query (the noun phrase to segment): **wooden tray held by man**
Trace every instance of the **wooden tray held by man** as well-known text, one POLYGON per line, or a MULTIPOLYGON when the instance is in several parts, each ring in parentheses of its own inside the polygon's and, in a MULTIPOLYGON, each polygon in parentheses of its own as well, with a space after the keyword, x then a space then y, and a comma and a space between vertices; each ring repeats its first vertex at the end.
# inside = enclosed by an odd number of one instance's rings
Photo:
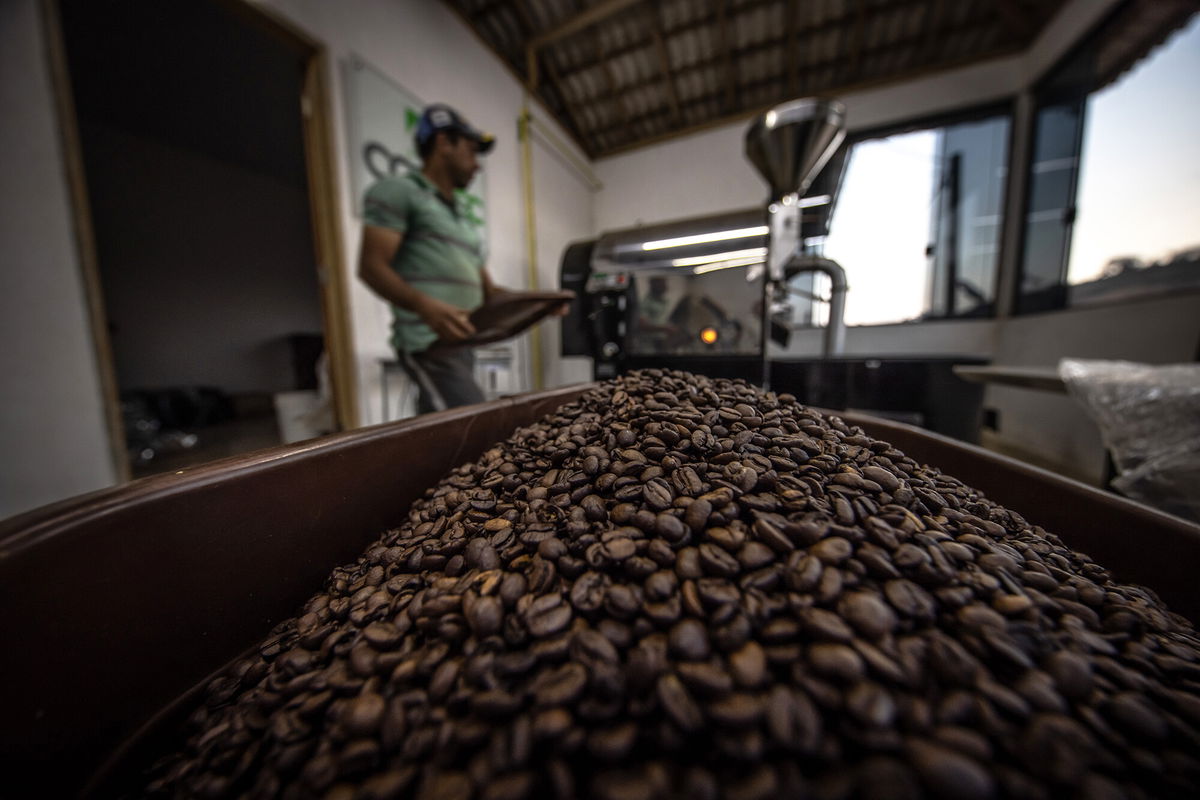
POLYGON ((540 321, 575 298, 574 292, 567 290, 552 291, 503 291, 496 293, 483 305, 470 314, 469 319, 476 332, 466 339, 455 342, 438 341, 432 347, 443 348, 484 345, 514 337, 540 321))

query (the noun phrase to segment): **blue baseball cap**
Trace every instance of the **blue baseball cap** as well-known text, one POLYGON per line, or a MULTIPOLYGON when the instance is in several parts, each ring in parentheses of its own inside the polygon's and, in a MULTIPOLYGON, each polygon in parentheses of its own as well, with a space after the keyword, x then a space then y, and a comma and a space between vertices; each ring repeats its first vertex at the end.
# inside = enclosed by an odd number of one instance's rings
POLYGON ((434 104, 426 107, 416 128, 415 140, 419 150, 440 131, 454 131, 476 142, 479 154, 486 154, 494 147, 495 137, 491 134, 481 132, 472 126, 451 107, 441 104, 434 104))

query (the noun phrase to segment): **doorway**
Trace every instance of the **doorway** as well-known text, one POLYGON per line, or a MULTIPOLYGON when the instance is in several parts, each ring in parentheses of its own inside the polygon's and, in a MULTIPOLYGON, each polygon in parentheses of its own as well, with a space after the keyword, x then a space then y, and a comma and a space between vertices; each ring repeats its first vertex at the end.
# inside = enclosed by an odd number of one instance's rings
POLYGON ((72 176, 83 254, 101 369, 107 373, 114 457, 126 478, 163 472, 350 427, 356 423, 344 282, 334 199, 324 84, 324 52, 319 44, 241 0, 135 0, 115 5, 76 0, 50 0, 50 25, 60 33, 64 127, 74 128, 77 174, 72 176))

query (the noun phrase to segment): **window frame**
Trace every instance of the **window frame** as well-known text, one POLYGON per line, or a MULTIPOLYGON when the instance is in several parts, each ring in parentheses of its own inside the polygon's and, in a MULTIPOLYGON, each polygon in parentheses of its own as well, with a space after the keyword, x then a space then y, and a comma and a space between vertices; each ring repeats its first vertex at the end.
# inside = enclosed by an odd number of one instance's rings
MULTIPOLYGON (((1019 227, 1014 243, 1015 253, 1011 268, 1014 274, 1009 297, 1011 316, 1017 317, 1123 304, 1179 291, 1200 292, 1200 286, 1164 289, 1147 286, 1130 293, 1081 301, 1073 299, 1067 273, 1074 237, 1078 194, 1083 163, 1083 144, 1089 120, 1088 103, 1093 95, 1108 85, 1095 75, 1089 76, 1086 87, 1054 85, 1072 69, 1072 64, 1103 44, 1103 38, 1113 27, 1121 24, 1124 16, 1135 9, 1136 2, 1126 0, 1108 11, 1033 81, 1027 91, 1033 102, 1024 125, 1028 132, 1028 144, 1021 167, 1023 176, 1022 195, 1015 222, 1019 227), (1030 294, 1022 290, 1026 272, 1025 260, 1029 242, 1028 218, 1031 211, 1034 187, 1033 170, 1040 115, 1046 108, 1074 101, 1079 104, 1079 123, 1073 144, 1075 162, 1069 196, 1069 226, 1059 266, 1059 281, 1054 288, 1049 305, 1045 307, 1029 303, 1030 294)), ((1172 28, 1165 38, 1153 45, 1122 71, 1130 72, 1193 20, 1189 17, 1180 27, 1172 28)))
MULTIPOLYGON (((1018 98, 1014 94, 964 107, 921 116, 898 122, 866 127, 848 132, 842 147, 847 148, 848 158, 852 157, 852 148, 863 141, 981 121, 991 118, 1005 116, 1009 122, 1005 146, 1005 167, 1007 171, 1003 182, 999 204, 1001 220, 991 286, 991 299, 984 313, 930 315, 928 310, 921 316, 912 320, 870 323, 852 326, 866 328, 889 326, 996 319, 999 315, 1007 244, 1005 235, 1010 197, 1012 191, 1013 155, 1018 124, 1018 98)), ((844 187, 845 172, 837 187, 839 196, 844 187)), ((836 202, 830 217, 830 226, 837 213, 836 202)))

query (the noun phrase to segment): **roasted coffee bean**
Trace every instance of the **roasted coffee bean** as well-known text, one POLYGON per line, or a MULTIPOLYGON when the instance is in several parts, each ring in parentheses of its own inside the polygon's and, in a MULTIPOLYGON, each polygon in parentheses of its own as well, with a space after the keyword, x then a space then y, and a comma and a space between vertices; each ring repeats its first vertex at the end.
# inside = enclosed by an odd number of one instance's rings
POLYGON ((685 507, 683 520, 690 529, 694 532, 698 532, 704 528, 708 521, 713 511, 713 507, 710 501, 702 497, 694 500, 685 507))
POLYGON ((710 650, 707 632, 703 624, 694 619, 686 619, 675 625, 671 630, 669 636, 669 642, 671 650, 677 657, 687 660, 698 661, 708 657, 710 650))
POLYGON ((533 687, 536 702, 544 706, 559 706, 573 702, 580 696, 587 682, 587 671, 582 665, 570 663, 542 675, 533 687))
POLYGON ((741 686, 748 688, 756 688, 762 686, 767 680, 767 666, 765 653, 760 645, 756 642, 749 642, 728 656, 733 679, 741 686))
POLYGON ((926 741, 914 739, 907 742, 906 750, 917 773, 926 786, 938 797, 955 798, 991 798, 995 792, 995 781, 982 765, 945 747, 926 741))
POLYGON ((564 601, 560 595, 551 594, 538 598, 532 605, 524 620, 530 633, 535 637, 542 638, 559 632, 566 628, 571 619, 571 607, 564 601))
POLYGON ((147 793, 156 796, 567 798, 916 798, 1190 797, 1200 794, 1200 638, 1149 591, 1120 583, 1085 556, 949 476, 835 418, 746 384, 647 369, 598 386, 447 475, 354 562, 338 567, 296 618, 280 624, 254 652, 208 684, 203 706, 190 717, 186 745, 151 770, 147 793))
POLYGON ((700 708, 695 702, 677 676, 669 674, 658 679, 658 698, 669 717, 682 731, 689 732, 697 730, 702 724, 702 716, 700 708))
POLYGON ((839 564, 849 558, 853 552, 853 545, 843 537, 830 537, 819 542, 809 548, 809 553, 827 564, 839 564))
POLYGON ((720 668, 709 663, 699 662, 684 662, 676 665, 676 672, 685 685, 693 691, 704 695, 719 696, 726 694, 733 688, 733 681, 729 673, 720 668))
POLYGON ((843 596, 838 605, 839 614, 870 639, 877 639, 892 632, 896 625, 896 617, 892 609, 873 592, 852 592, 843 596))
POLYGON ((503 618, 503 607, 499 597, 482 597, 475 601, 466 615, 468 623, 476 635, 484 637, 497 633, 500 629, 503 618))

